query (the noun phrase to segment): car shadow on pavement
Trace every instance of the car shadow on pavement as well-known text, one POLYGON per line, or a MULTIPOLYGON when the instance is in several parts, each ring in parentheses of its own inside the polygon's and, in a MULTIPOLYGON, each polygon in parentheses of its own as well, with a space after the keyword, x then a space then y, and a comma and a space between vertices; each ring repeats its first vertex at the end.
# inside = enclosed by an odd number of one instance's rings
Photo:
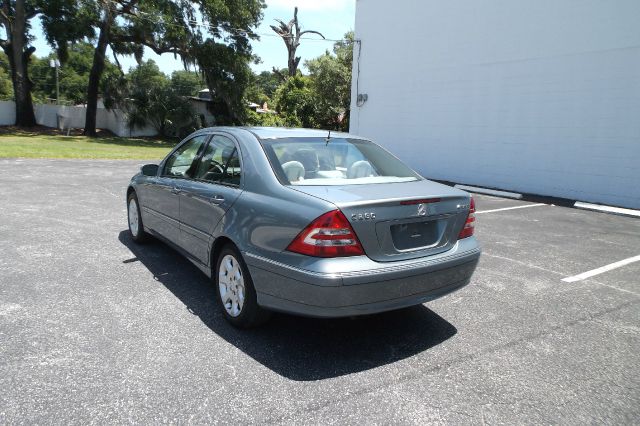
MULTIPOLYGON (((238 330, 227 323, 215 303, 214 287, 206 276, 185 258, 168 246, 156 240, 144 245, 134 244, 127 230, 119 233, 119 239, 150 272, 185 305, 189 311, 200 318, 204 324, 221 337, 276 373, 293 380, 306 381, 325 379, 368 370, 410 357, 438 345, 456 334, 456 328, 439 315, 422 305, 401 310, 355 318, 329 319, 316 319, 277 314, 266 324, 256 329, 238 330)), ((135 258, 123 261, 130 264, 135 258)))

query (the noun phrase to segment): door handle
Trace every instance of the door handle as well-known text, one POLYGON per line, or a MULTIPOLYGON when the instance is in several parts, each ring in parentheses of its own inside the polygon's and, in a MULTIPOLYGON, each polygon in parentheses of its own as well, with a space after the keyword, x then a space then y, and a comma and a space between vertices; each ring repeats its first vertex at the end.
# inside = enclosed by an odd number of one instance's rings
POLYGON ((171 193, 174 194, 180 194, 181 191, 180 190, 178 187, 174 187, 171 189, 171 193))
POLYGON ((223 196, 222 196, 217 195, 209 199, 212 204, 222 204, 225 200, 223 196))

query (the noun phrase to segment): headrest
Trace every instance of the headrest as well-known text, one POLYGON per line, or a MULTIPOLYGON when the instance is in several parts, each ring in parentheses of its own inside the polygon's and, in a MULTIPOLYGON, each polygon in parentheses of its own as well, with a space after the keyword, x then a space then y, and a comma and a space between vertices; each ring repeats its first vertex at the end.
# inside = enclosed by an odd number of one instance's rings
POLYGON ((295 182, 299 181, 303 179, 305 174, 305 169, 302 163, 295 161, 290 161, 283 164, 282 165, 283 170, 289 182, 295 182))

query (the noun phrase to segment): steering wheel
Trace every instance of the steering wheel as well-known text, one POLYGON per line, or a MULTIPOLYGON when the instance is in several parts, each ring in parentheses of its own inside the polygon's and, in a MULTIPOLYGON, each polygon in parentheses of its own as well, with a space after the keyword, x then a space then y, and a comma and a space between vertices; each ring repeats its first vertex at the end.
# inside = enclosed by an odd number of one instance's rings
POLYGON ((224 172, 224 168, 222 164, 214 160, 211 160, 207 173, 214 173, 223 174, 224 172))

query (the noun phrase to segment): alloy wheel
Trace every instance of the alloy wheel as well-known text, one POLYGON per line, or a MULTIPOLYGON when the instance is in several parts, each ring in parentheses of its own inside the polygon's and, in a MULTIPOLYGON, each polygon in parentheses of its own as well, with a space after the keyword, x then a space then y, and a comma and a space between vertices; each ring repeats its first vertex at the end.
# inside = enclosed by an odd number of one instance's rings
POLYGON ((139 221, 137 204, 135 198, 131 198, 129 202, 128 209, 128 216, 129 226, 131 233, 134 237, 137 237, 139 232, 139 221))
POLYGON ((240 316, 245 300, 245 285, 241 267, 237 259, 231 254, 225 255, 220 264, 218 278, 218 284, 221 300, 226 311, 230 316, 235 317, 240 316))

